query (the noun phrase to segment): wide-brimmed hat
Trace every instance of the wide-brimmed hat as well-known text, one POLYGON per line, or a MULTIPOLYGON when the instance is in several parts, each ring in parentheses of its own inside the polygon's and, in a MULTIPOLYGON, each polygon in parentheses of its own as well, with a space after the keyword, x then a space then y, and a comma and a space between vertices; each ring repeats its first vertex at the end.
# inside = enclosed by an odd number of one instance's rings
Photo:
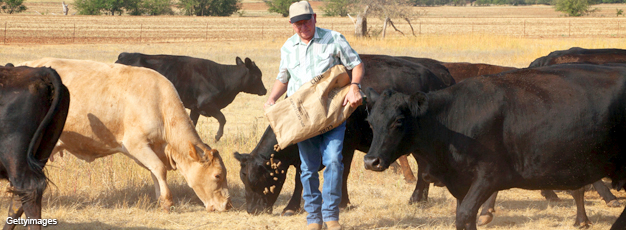
POLYGON ((308 1, 299 1, 301 2, 296 2, 291 5, 289 9, 289 15, 291 24, 301 20, 307 20, 311 19, 314 13, 308 1))

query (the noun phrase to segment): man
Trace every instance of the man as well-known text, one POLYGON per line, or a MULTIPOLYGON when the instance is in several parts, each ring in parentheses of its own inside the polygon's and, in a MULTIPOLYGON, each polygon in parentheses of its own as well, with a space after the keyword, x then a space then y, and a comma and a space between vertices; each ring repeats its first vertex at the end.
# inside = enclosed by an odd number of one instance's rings
MULTIPOLYGON (((290 22, 296 34, 289 38, 281 48, 281 60, 278 75, 269 97, 264 107, 273 105, 278 98, 287 91, 287 97, 296 92, 304 83, 321 74, 337 64, 342 64, 348 69, 352 69, 352 78, 349 91, 342 105, 355 107, 361 104, 360 83, 364 72, 364 68, 358 55, 350 46, 346 40, 340 33, 333 31, 316 27, 316 15, 307 1, 301 1, 292 4, 289 9, 290 22)), ((340 230, 342 226, 338 223, 339 211, 338 206, 341 200, 342 181, 343 168, 341 151, 346 127, 345 122, 335 129, 320 135, 298 143, 301 161, 301 179, 303 186, 304 209, 308 212, 307 221, 307 230, 321 230, 323 221, 330 230, 340 230), (321 164, 325 165, 323 191, 319 192, 319 171, 321 164)))

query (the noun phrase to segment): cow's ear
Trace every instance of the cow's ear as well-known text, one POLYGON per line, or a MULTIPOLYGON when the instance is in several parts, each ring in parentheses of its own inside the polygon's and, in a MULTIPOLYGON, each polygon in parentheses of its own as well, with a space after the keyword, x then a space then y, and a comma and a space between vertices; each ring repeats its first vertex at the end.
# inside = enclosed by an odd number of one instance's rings
POLYGON ((244 165, 247 161, 249 157, 249 154, 241 154, 238 152, 234 152, 234 155, 235 159, 239 161, 241 165, 244 165))
POLYGON ((190 149, 189 154, 189 155, 194 161, 198 161, 199 163, 200 159, 200 158, 197 152, 195 145, 193 145, 189 140, 188 144, 190 149))
POLYGON ((368 108, 372 108, 373 106, 380 96, 372 87, 369 87, 364 90, 365 97, 365 102, 368 108))
POLYGON ((253 64, 253 62, 251 61, 252 60, 246 57, 245 59, 245 63, 246 67, 251 68, 253 64))
POLYGON ((408 102, 408 106, 411 112, 411 116, 418 117, 426 113, 426 112, 428 108, 428 98, 426 94, 422 92, 418 92, 409 96, 408 102))
POLYGON ((241 59, 240 57, 236 57, 236 64, 239 65, 243 65, 244 63, 241 59))

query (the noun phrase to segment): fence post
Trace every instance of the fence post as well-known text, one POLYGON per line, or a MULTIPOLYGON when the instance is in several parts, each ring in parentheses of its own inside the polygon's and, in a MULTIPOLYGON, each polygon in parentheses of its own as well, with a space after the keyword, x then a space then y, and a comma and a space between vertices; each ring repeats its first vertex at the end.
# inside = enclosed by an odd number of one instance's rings
POLYGON ((262 25, 261 35, 261 39, 264 39, 264 25, 262 25))
POLYGON ((420 19, 419 28, 419 35, 421 35, 422 22, 420 19))
POLYGON ((7 29, 7 22, 5 22, 4 37, 4 44, 6 44, 7 29))
POLYGON ((524 20, 523 23, 523 37, 526 37, 525 30, 526 20, 524 20))
POLYGON ((76 25, 74 22, 74 28, 72 40, 72 43, 75 43, 75 35, 76 29, 76 25))
POLYGON ((620 37, 619 36, 620 28, 619 20, 617 20, 617 31, 616 36, 620 37))
POLYGON ((209 23, 206 24, 206 29, 205 34, 206 32, 205 37, 205 41, 208 41, 208 33, 209 23))
POLYGON ((143 28, 141 23, 140 26, 140 43, 142 43, 142 28, 143 28))
POLYGON ((567 21, 569 22, 568 31, 568 37, 571 37, 571 20, 567 21))

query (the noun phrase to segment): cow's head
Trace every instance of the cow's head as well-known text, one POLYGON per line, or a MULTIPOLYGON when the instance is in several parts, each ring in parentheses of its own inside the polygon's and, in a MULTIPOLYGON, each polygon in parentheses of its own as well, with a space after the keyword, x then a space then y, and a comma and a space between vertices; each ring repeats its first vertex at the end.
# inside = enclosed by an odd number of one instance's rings
POLYGON ((254 94, 261 96, 266 95, 267 91, 263 84, 262 79, 262 72, 251 59, 247 58, 245 60, 245 64, 238 56, 236 59, 236 64, 239 66, 243 66, 248 69, 247 75, 244 78, 242 83, 244 87, 243 92, 254 94))
POLYGON ((225 211, 232 206, 229 195, 227 185, 227 173, 221 157, 218 151, 207 146, 206 144, 196 145, 189 143, 189 151, 187 157, 191 158, 190 162, 184 166, 177 162, 177 166, 180 168, 182 173, 190 186, 204 204, 207 211, 225 211))
POLYGON ((373 107, 367 119, 373 131, 373 140, 369 151, 364 158, 365 168, 371 170, 378 171, 382 171, 388 168, 390 164, 396 160, 401 156, 411 152, 412 137, 417 133, 417 119, 424 114, 428 106, 425 94, 420 92, 412 95, 407 95, 390 90, 386 90, 380 96, 370 88, 367 88, 366 94, 370 103, 374 103, 373 107))
POLYGON ((289 166, 281 165, 280 161, 274 161, 272 158, 268 159, 264 159, 257 155, 235 153, 234 154, 236 159, 240 161, 241 168, 240 173, 240 177, 245 187, 245 192, 247 208, 247 213, 255 215, 265 213, 272 213, 273 209, 273 205, 276 201, 279 195, 286 178, 286 172, 289 166))

